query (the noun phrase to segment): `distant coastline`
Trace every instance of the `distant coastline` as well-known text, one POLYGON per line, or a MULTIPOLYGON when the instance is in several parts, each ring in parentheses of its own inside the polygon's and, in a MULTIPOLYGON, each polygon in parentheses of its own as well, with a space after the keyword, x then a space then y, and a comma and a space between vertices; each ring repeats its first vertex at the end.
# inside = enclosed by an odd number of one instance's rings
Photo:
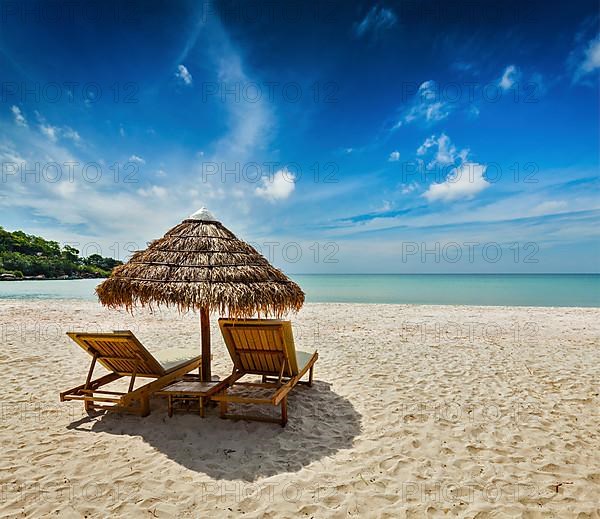
POLYGON ((21 231, 8 231, 0 226, 0 281, 40 280, 66 280, 99 279, 108 277, 116 266, 121 265, 121 261, 95 254, 84 257, 79 256, 80 251, 68 245, 61 246, 58 242, 49 240, 39 236, 29 235, 21 231))
POLYGON ((45 281, 68 280, 97 279, 105 279, 109 276, 92 275, 86 276, 72 276, 64 275, 56 277, 47 277, 43 275, 18 277, 12 274, 5 272, 0 275, 0 282, 5 281, 45 281))

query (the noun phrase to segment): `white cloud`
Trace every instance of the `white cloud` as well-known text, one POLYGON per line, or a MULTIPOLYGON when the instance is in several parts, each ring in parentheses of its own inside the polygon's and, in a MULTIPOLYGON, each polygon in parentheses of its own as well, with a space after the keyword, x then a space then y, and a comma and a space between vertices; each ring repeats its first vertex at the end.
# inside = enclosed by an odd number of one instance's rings
POLYGON ((439 166, 452 168, 443 182, 431 184, 423 196, 430 201, 440 200, 449 201, 461 198, 470 198, 491 185, 483 176, 486 166, 469 160, 469 148, 464 148, 459 150, 444 132, 439 137, 435 135, 429 136, 417 150, 417 155, 422 156, 435 152, 427 167, 431 169, 439 166))
POLYGON ((81 137, 77 131, 68 126, 61 127, 55 126, 47 122, 46 118, 41 113, 36 110, 34 113, 39 123, 39 130, 47 139, 53 143, 56 143, 60 137, 61 138, 72 140, 76 144, 80 144, 81 140, 81 137))
MULTIPOLYGON (((456 146, 450 142, 450 138, 446 135, 442 133, 437 140, 438 149, 433 162, 438 165, 446 165, 454 163, 460 154, 457 150, 456 146)), ((460 153, 465 153, 464 150, 460 153)))
POLYGON ((504 71, 498 83, 500 87, 504 90, 510 89, 518 80, 520 75, 518 70, 515 65, 508 65, 504 71))
POLYGON ((63 136, 66 138, 70 139, 76 143, 78 143, 82 140, 78 132, 69 127, 65 127, 63 131, 63 136))
POLYGON ((15 123, 19 126, 28 127, 27 122, 19 107, 15 105, 11 106, 11 112, 12 112, 14 116, 15 123))
POLYGON ((119 133, 121 137, 125 137, 125 131, 122 125, 119 128, 119 133))
POLYGON ((433 103, 426 107, 424 112, 426 121, 438 121, 443 119, 447 117, 450 113, 445 104, 440 101, 433 103))
POLYGON ((401 190, 401 194, 405 195, 410 193, 414 191, 418 188, 418 185, 414 182, 412 183, 403 185, 401 190))
POLYGON ((191 85, 193 79, 191 74, 186 67, 182 64, 181 64, 177 66, 177 71, 175 75, 178 78, 186 85, 191 85))
POLYGON ((383 30, 389 29, 397 23, 397 17, 393 11, 387 8, 380 7, 375 5, 369 11, 363 20, 355 26, 355 35, 358 37, 362 37, 371 32, 376 35, 383 30))
POLYGON ((485 180, 484 176, 486 166, 476 163, 470 162, 466 162, 457 167, 452 170, 444 182, 431 184, 428 189, 423 195, 429 202, 440 200, 446 202, 464 198, 468 199, 472 198, 478 193, 491 186, 491 184, 485 180))
POLYGON ((600 68, 600 34, 588 43, 588 44, 583 53, 583 58, 576 70, 575 75, 575 81, 576 81, 597 69, 600 68))
POLYGON ((434 135, 427 138, 421 146, 417 150, 417 155, 422 156, 427 154, 430 149, 437 147, 435 155, 429 164, 429 167, 453 165, 458 160, 465 163, 470 151, 466 148, 459 151, 446 134, 442 133, 438 138, 434 135))
POLYGON ((168 192, 166 188, 159 186, 154 185, 148 188, 141 188, 137 191, 140 196, 147 197, 165 198, 167 196, 168 192))
POLYGON ((400 118, 392 129, 397 129, 405 123, 407 124, 421 120, 430 123, 440 121, 448 117, 453 108, 448 103, 443 101, 439 93, 438 87, 436 81, 429 80, 422 83, 419 87, 412 103, 400 118))
POLYGON ((539 216, 548 214, 552 214, 565 211, 568 206, 567 202, 563 201, 558 201, 550 200, 541 203, 535 206, 532 210, 530 215, 539 216))
POLYGON ((262 177, 262 187, 257 187, 254 192, 259 196, 268 200, 273 201, 287 199, 295 189, 295 176, 286 169, 278 170, 272 177, 262 177))
POLYGON ((388 161, 393 162, 399 161, 400 157, 400 153, 397 151, 393 151, 389 156, 388 161))
POLYGON ((435 136, 432 136, 427 138, 424 142, 417 150, 417 155, 421 156, 426 154, 429 149, 436 144, 436 140, 435 136))
POLYGON ((143 158, 134 154, 129 157, 129 162, 135 162, 141 164, 145 164, 146 162, 143 158))
POLYGON ((41 124, 39 127, 41 132, 52 142, 56 142, 58 138, 58 134, 59 130, 57 127, 47 124, 41 124))

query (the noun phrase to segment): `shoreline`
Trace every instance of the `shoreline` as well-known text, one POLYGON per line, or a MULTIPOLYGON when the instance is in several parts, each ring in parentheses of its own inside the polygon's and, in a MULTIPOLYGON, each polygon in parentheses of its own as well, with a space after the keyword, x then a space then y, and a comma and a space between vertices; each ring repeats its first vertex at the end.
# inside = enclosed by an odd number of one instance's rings
POLYGON ((27 277, 25 276, 21 278, 17 277, 13 279, 4 278, 0 277, 0 282, 23 281, 65 281, 88 280, 93 280, 106 279, 109 277, 59 277, 55 278, 39 277, 27 277))
MULTIPOLYGON (((331 301, 306 301, 303 307, 317 305, 321 305, 326 306, 330 305, 365 306, 369 307, 378 306, 390 307, 391 306, 411 308, 418 307, 446 308, 501 309, 538 309, 543 310, 547 309, 566 310, 600 310, 600 306, 549 306, 517 305, 485 305, 467 304, 401 303, 367 302, 331 301)), ((96 304, 100 307, 102 307, 101 303, 92 299, 85 299, 73 297, 66 297, 62 298, 58 297, 3 297, 0 294, 0 306, 4 301, 17 302, 44 302, 51 301, 75 303, 87 303, 96 304)), ((162 306, 154 309, 158 310, 163 309, 169 311, 175 307, 170 307, 162 306)), ((144 311, 144 308, 134 308, 134 311, 139 310, 144 311)))

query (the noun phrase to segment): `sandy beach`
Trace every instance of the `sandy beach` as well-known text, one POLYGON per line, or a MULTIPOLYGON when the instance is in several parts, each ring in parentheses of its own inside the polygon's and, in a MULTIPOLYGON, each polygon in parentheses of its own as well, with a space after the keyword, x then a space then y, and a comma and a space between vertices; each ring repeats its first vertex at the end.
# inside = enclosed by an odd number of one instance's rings
MULTIPOLYGON (((163 311, 112 312, 90 301, 0 301, 2 386, 0 517, 396 517, 528 517, 600 517, 600 309, 481 307, 332 304, 307 304, 293 320, 297 349, 319 352, 314 388, 299 387, 290 396, 288 426, 220 419, 212 408, 205 419, 189 413, 167 418, 165 400, 153 398, 151 415, 145 418, 113 414, 88 418, 79 402, 59 403, 59 392, 83 382, 90 360, 64 333, 71 330, 104 331, 130 328, 151 352, 174 346, 199 346, 197 315, 163 311)), ((224 378, 232 366, 216 325, 212 322, 213 372, 224 378)))

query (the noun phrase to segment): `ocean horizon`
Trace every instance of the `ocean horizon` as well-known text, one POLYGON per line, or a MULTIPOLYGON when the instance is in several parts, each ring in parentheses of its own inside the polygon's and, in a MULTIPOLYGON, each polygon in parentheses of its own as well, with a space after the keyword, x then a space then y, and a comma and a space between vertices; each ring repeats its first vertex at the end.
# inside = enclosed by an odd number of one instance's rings
MULTIPOLYGON (((600 307, 600 274, 595 273, 581 274, 435 274, 291 274, 291 278, 299 284, 306 294, 306 303, 356 303, 446 305, 564 307, 600 307)), ((0 282, 0 300, 15 299, 58 299, 97 300, 94 289, 103 280, 97 279, 75 280, 36 280, 0 282)))

